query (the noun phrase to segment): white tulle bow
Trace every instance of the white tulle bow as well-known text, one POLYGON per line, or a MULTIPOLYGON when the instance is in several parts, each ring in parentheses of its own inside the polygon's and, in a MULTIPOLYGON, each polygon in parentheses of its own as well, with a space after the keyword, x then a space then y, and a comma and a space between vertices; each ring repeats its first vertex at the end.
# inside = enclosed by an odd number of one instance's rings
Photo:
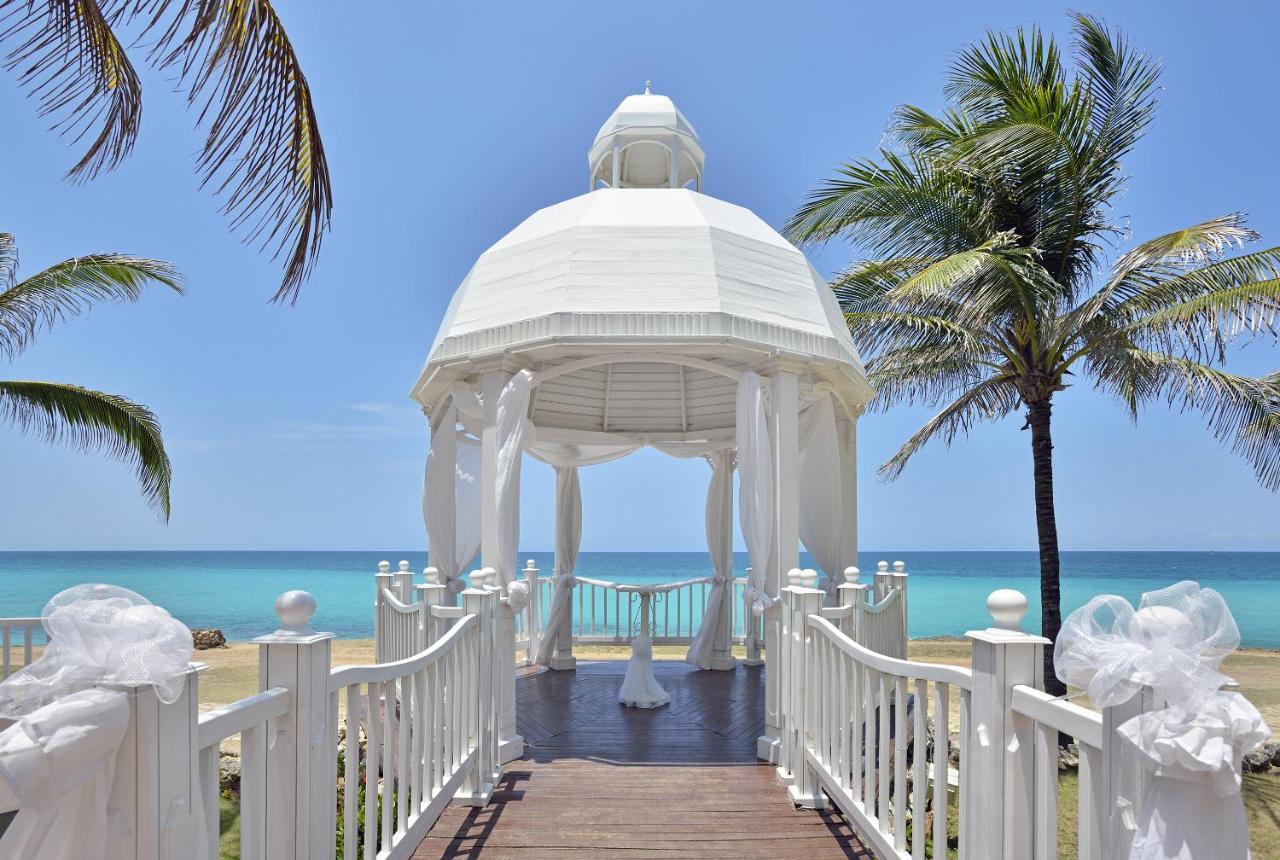
POLYGON ((1270 738, 1270 730, 1254 706, 1244 696, 1221 689, 1232 680, 1220 671, 1222 660, 1240 645, 1240 633, 1221 594, 1186 580, 1164 589, 1144 594, 1137 610, 1115 594, 1096 597, 1067 617, 1055 646, 1055 670, 1064 683, 1085 689, 1096 707, 1123 705, 1146 686, 1167 706, 1129 719, 1116 728, 1155 778, 1142 803, 1128 856, 1145 860, 1188 860, 1211 856, 1221 860, 1242 860, 1249 855, 1248 834, 1240 792, 1240 760, 1270 738))
POLYGON ((111 585, 79 585, 53 596, 41 616, 49 642, 41 657, 0 683, 0 716, 17 719, 79 689, 96 685, 153 685, 161 702, 172 703, 180 696, 193 650, 192 636, 187 627, 137 593, 111 585))

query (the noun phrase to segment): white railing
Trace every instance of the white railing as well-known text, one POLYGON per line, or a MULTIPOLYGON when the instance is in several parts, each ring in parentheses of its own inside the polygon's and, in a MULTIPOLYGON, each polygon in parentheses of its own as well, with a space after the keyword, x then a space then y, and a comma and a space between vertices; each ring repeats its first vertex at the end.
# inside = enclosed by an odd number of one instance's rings
MULTIPOLYGON (((484 590, 464 591, 461 615, 435 643, 419 654, 393 662, 333 669, 328 681, 329 710, 336 720, 341 705, 345 703, 343 746, 342 858, 408 858, 451 800, 458 798, 484 805, 499 771, 500 692, 497 684, 495 622, 496 593, 484 590), (358 738, 363 726, 367 746, 362 759, 358 738), (364 786, 363 808, 357 787, 364 786)), ((448 617, 454 613, 442 607, 436 616, 448 617)), ((336 788, 328 788, 336 809, 336 788)))
POLYGON ((205 713, 199 717, 197 739, 199 782, 204 807, 206 855, 211 858, 220 856, 218 820, 220 813, 220 754, 223 741, 239 736, 240 757, 239 838, 241 860, 267 859, 266 824, 268 805, 266 779, 270 721, 283 717, 290 710, 291 694, 287 688, 276 687, 205 713))
POLYGON ((36 633, 42 633, 42 620, 38 617, 17 617, 13 618, 0 618, 0 680, 6 678, 15 671, 32 662, 36 633))
MULTIPOLYGON (((626 644, 640 633, 641 594, 633 584, 576 576, 571 627, 575 644, 626 644)), ((644 590, 652 595, 651 619, 654 629, 654 644, 690 644, 697 633, 713 583, 711 576, 674 582, 644 586, 644 590)), ((733 617, 730 629, 733 640, 741 645, 744 635, 744 594, 746 578, 734 580, 734 595, 731 601, 733 617)), ((539 583, 543 599, 549 607, 555 583, 548 578, 539 583)))
MULTIPOLYGON (((789 780, 792 799, 804 806, 822 806, 829 796, 877 856, 905 858, 947 857, 949 788, 966 773, 965 746, 961 743, 958 771, 949 767, 950 731, 957 726, 962 739, 966 736, 973 676, 970 669, 908 661, 880 653, 856 641, 846 631, 856 623, 856 609, 862 605, 863 586, 848 584, 841 587, 841 607, 822 607, 823 592, 813 588, 816 578, 794 570, 791 587, 785 588, 779 662, 788 681, 782 687, 780 710, 782 734, 779 770, 789 780), (923 825, 931 811, 932 826, 923 825)), ((885 606, 905 597, 905 589, 888 594, 885 606)), ((955 802, 965 804, 963 790, 955 802)))
MULTIPOLYGON (((834 802, 860 837, 879 857, 912 860, 947 857, 951 845, 961 860, 1053 860, 1058 857, 1059 742, 1064 735, 1074 739, 1079 751, 1077 856, 1086 860, 1111 860, 1126 856, 1133 814, 1144 792, 1144 771, 1115 731, 1119 724, 1156 706, 1147 690, 1121 707, 1093 711, 1043 692, 1043 650, 1049 641, 1017 630, 1026 609, 1026 598, 1015 591, 998 590, 987 600, 994 626, 966 634, 972 649, 969 668, 932 664, 888 656, 865 645, 854 634, 865 587, 852 584, 840 586, 840 606, 826 608, 812 572, 795 570, 790 575, 779 612, 779 771, 796 803, 815 808, 834 802)), ((902 589, 883 598, 887 610, 906 596, 905 576, 902 589)))
POLYGON ((1032 686, 1016 685, 1012 688, 1011 705, 1019 744, 1015 767, 1010 772, 1013 778, 1024 786, 1027 800, 1008 823, 1015 829, 1013 844, 1029 844, 1033 847, 1027 856, 1041 860, 1056 860, 1058 852, 1059 736, 1064 734, 1073 738, 1077 745, 1079 761, 1077 837, 1079 858, 1103 858, 1104 826, 1108 816, 1098 805, 1104 798, 1102 756, 1104 741, 1104 715, 1054 697, 1032 686))
POLYGON ((198 713, 200 664, 192 664, 176 702, 164 703, 150 686, 127 687, 131 721, 116 759, 108 808, 121 811, 129 827, 111 828, 104 847, 107 860, 173 860, 193 856, 220 857, 220 752, 225 742, 238 738, 240 750, 239 859, 252 860, 398 860, 409 857, 449 802, 486 806, 501 772, 502 743, 509 743, 502 665, 511 665, 502 642, 504 601, 498 589, 482 586, 461 592, 461 607, 431 606, 428 610, 441 634, 428 648, 405 659, 371 665, 330 667, 331 634, 310 631, 316 601, 304 592, 288 592, 275 602, 282 629, 258 639, 260 692, 203 714, 198 713))

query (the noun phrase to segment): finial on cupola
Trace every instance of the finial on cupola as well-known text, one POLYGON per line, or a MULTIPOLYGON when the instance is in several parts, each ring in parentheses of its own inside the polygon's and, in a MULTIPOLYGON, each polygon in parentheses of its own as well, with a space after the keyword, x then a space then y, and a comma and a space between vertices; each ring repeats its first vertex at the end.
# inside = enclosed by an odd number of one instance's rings
POLYGON ((610 188, 657 188, 680 189, 691 183, 699 190, 705 157, 699 140, 692 126, 668 96, 652 93, 652 81, 646 80, 643 94, 627 96, 601 127, 588 154, 589 170, 589 189, 594 190, 602 184, 610 188))

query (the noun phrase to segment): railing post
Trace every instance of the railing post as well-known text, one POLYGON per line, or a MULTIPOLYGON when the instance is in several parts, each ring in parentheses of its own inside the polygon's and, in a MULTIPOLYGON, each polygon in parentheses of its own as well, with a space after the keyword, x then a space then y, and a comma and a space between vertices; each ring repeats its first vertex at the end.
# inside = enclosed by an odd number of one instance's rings
POLYGON ((485 586, 494 596, 494 652, 491 664, 495 685, 495 700, 497 704, 496 744, 497 754, 494 765, 495 783, 500 773, 500 765, 523 756, 524 749, 523 738, 517 733, 515 705, 515 676, 514 611, 510 608, 509 596, 498 583, 497 572, 492 568, 483 568, 485 586))
MULTIPOLYGON (((742 663, 747 666, 762 666, 764 662, 761 649, 762 641, 762 629, 763 617, 758 618, 753 614, 750 600, 744 587, 742 595, 742 609, 744 620, 744 632, 745 658, 742 663)), ((752 570, 749 566, 746 570, 749 579, 752 570)))
POLYGON ((413 602, 413 584, 414 575, 407 560, 401 560, 398 566, 398 571, 393 575, 395 586, 394 592, 400 601, 407 604, 413 602))
MULTIPOLYGON (((179 699, 171 704, 161 703, 150 685, 127 688, 131 719, 116 757, 115 772, 107 807, 122 812, 129 827, 107 827, 106 856, 115 860, 175 860, 190 856, 191 848, 205 840, 196 812, 204 802, 199 774, 198 749, 198 671, 204 668, 202 664, 191 664, 179 699)), ((204 826, 219 827, 216 819, 204 826)))
POLYGON ((840 605, 853 607, 847 616, 840 620, 841 631, 855 642, 862 642, 859 638, 859 628, 866 603, 867 586, 859 583, 860 571, 856 566, 849 566, 844 569, 844 583, 837 587, 840 605))
POLYGON ((464 666, 463 671, 470 675, 469 679, 461 684, 462 688, 471 691, 472 700, 462 703, 472 716, 471 722, 475 732, 474 741, 477 747, 476 764, 454 799, 466 805, 481 807, 487 805, 492 796, 494 785, 494 774, 497 767, 495 742, 496 730, 495 680, 493 668, 494 650, 494 613, 492 609, 498 598, 495 592, 480 585, 487 577, 472 573, 472 587, 462 591, 461 602, 465 614, 475 614, 479 620, 475 662, 464 666))
POLYGON ((807 761, 806 748, 815 731, 817 679, 814 662, 814 635, 807 621, 809 615, 820 613, 826 592, 817 588, 818 577, 814 570, 793 570, 787 575, 791 584, 783 591, 787 593, 784 649, 786 668, 779 694, 783 715, 779 775, 788 785, 788 792, 792 802, 801 807, 815 809, 824 808, 825 801, 814 771, 807 761))
MULTIPOLYGON (((1143 687, 1133 698, 1122 704, 1102 709, 1103 733, 1100 762, 1089 762, 1091 776, 1098 790, 1089 829, 1082 829, 1082 843, 1087 838, 1100 847, 1087 855, 1081 844, 1080 858, 1120 858, 1129 856, 1136 828, 1136 820, 1149 783, 1149 771, 1137 758, 1135 748, 1118 734, 1117 729, 1124 722, 1160 707, 1151 687, 1143 687)), ((1085 760, 1082 754, 1080 778, 1085 780, 1085 760)))
POLYGON ((525 610, 525 631, 528 644, 525 656, 525 665, 532 665, 536 656, 541 637, 541 611, 540 572, 533 559, 528 559, 523 572, 524 579, 528 590, 529 600, 525 610))
POLYGON ((393 578, 390 572, 390 563, 384 560, 379 562, 378 571, 375 575, 375 611, 374 615, 375 637, 375 662, 380 663, 384 661, 384 640, 386 633, 385 616, 386 612, 384 596, 384 589, 391 589, 393 582, 393 578))
POLYGON ((423 572, 425 583, 415 586, 418 593, 419 628, 420 644, 419 651, 424 650, 432 645, 438 638, 439 619, 434 618, 431 614, 431 607, 446 605, 448 587, 441 583, 438 571, 435 567, 426 567, 423 572))
POLYGON ((962 855, 985 860, 1018 860, 1030 856, 1030 837, 1033 746, 1030 732, 1018 726, 1011 708, 1012 686, 1021 684, 1043 689, 1043 648, 1050 640, 1022 632, 1018 627, 1027 609, 1027 597, 1011 589, 999 589, 989 596, 986 604, 994 625, 984 630, 965 633, 972 646, 973 684, 968 736, 961 739, 963 765, 960 776, 961 809, 960 834, 962 855))
MULTIPOLYGON (((309 625, 317 606, 313 597, 305 591, 287 591, 276 600, 275 609, 282 626, 275 633, 252 640, 259 645, 259 669, 260 691, 282 686, 290 691, 289 711, 268 724, 265 803, 266 856, 276 860, 307 860, 334 856, 336 824, 336 701, 328 696, 332 634, 314 632, 309 625)), ((379 719, 379 702, 369 702, 369 720, 379 719)), ((384 706, 392 709, 396 703, 387 700, 384 706)))
POLYGON ((908 625, 909 621, 908 602, 908 584, 909 576, 905 571, 905 562, 896 560, 893 564, 893 572, 890 576, 891 587, 899 592, 898 600, 899 605, 896 611, 896 617, 901 630, 895 631, 897 635, 893 644, 896 650, 890 655, 900 659, 907 659, 908 625))
POLYGON ((888 592, 891 582, 891 574, 889 571, 889 565, 887 561, 882 560, 877 563, 877 570, 874 576, 874 602, 878 603, 884 599, 888 592))

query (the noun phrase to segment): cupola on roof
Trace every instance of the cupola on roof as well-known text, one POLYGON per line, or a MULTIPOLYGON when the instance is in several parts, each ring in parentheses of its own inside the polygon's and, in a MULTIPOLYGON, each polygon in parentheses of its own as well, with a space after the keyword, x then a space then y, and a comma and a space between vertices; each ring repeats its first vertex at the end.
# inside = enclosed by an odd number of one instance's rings
POLYGON ((646 82, 644 94, 627 96, 599 130, 588 157, 591 174, 589 190, 594 190, 600 182, 615 188, 674 188, 700 182, 704 161, 704 153, 695 130, 669 97, 651 93, 650 82, 646 82))

